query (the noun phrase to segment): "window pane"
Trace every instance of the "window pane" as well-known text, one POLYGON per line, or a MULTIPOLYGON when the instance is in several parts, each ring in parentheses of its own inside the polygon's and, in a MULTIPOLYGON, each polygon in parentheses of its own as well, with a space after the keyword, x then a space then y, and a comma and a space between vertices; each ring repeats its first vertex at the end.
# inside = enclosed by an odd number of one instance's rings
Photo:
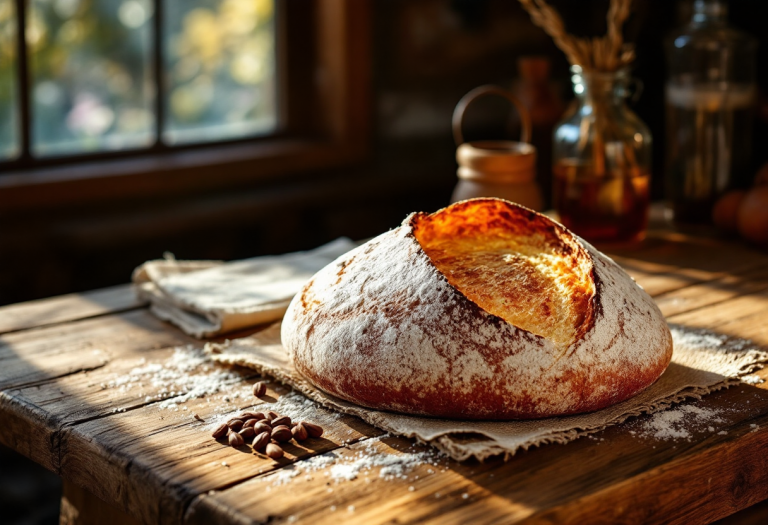
POLYGON ((277 123, 275 96, 275 40, 273 0, 169 0, 164 3, 165 37, 167 126, 163 136, 168 143, 192 142, 227 139, 264 134, 274 130, 277 123))
POLYGON ((132 148, 150 145, 154 139, 155 121, 153 111, 154 89, 151 66, 152 27, 153 5, 151 0, 31 0, 26 33, 30 59, 32 111, 32 152, 37 155, 54 155, 132 148))
POLYGON ((14 0, 0 0, 0 158, 5 159, 19 155, 19 139, 18 120, 17 77, 16 30, 17 24, 14 0))

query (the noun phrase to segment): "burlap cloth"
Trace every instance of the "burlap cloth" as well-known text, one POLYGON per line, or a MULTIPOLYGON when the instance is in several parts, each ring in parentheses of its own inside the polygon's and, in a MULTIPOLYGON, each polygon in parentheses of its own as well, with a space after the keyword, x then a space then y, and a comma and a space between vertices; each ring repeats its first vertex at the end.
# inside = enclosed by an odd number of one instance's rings
POLYGON ((658 381, 645 391, 631 399, 599 411, 582 415, 525 421, 487 422, 449 420, 410 416, 374 410, 349 403, 320 391, 303 378, 294 368, 289 353, 280 345, 280 324, 278 323, 251 337, 230 341, 224 344, 210 344, 206 347, 213 360, 224 364, 244 366, 271 376, 301 392, 324 407, 355 416, 391 434, 413 438, 432 445, 459 462, 473 457, 482 460, 497 455, 512 456, 519 450, 550 443, 564 443, 620 423, 633 416, 659 411, 686 399, 699 398, 708 393, 740 383, 739 378, 760 368, 768 359, 768 354, 748 341, 672 325, 674 352, 672 363, 658 381))

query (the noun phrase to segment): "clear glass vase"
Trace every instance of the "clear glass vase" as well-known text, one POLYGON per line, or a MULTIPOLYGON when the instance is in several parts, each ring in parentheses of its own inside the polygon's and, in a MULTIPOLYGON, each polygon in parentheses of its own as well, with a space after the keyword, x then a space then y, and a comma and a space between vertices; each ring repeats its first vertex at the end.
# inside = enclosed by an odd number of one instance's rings
POLYGON ((626 100, 640 85, 624 70, 609 72, 584 72, 580 66, 571 66, 573 87, 576 97, 574 103, 555 128, 553 150, 553 190, 554 206, 563 225, 590 242, 632 242, 644 239, 648 219, 652 149, 652 138, 647 126, 627 107, 626 100))

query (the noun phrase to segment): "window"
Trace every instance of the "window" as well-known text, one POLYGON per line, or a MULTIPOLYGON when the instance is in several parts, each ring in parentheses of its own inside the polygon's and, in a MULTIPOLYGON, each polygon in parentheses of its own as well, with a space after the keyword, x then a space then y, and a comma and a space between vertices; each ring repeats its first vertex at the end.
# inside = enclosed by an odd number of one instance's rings
POLYGON ((273 134, 278 125, 275 78, 275 8, 273 0, 34 0, 13 4, 12 0, 0 0, 3 52, 0 79, 5 127, 0 135, 0 150, 5 158, 26 157, 30 159, 215 141, 273 134), (29 114, 29 125, 20 126, 20 114, 29 114), (29 96, 16 98, 16 85, 29 96), (18 42, 25 41, 25 53, 18 53, 18 42), (14 8, 20 9, 26 5, 22 18, 14 8), (23 28, 23 40, 16 37, 23 28))
POLYGON ((79 201, 207 189, 285 173, 339 165, 362 158, 368 145, 369 8, 367 0, 97 0, 0 0, 0 211, 66 201, 79 201))
POLYGON ((18 66, 16 43, 17 38, 16 29, 17 29, 15 8, 13 0, 0 0, 0 160, 18 156, 20 149, 18 130, 19 124, 17 84, 15 80, 15 74, 18 66))

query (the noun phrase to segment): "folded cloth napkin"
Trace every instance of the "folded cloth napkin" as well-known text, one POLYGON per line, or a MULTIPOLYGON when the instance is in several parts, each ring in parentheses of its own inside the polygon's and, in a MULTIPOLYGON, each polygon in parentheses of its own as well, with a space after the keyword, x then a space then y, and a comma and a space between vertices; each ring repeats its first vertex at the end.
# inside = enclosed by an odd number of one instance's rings
POLYGON ((162 319, 174 323, 187 333, 198 338, 225 333, 281 319, 292 298, 317 271, 357 245, 348 238, 340 238, 313 250, 274 256, 259 257, 226 263, 218 261, 178 261, 172 258, 149 261, 136 268, 132 278, 138 298, 150 302, 152 312, 162 319))
POLYGON ((676 325, 671 326, 675 351, 670 366, 654 384, 636 396, 617 404, 592 413, 533 420, 501 421, 465 421, 413 416, 370 409, 339 399, 316 388, 295 369, 292 358, 280 342, 280 324, 277 323, 249 337, 218 344, 209 343, 206 348, 212 359, 223 364, 243 366, 271 376, 295 389, 327 409, 356 416, 393 435, 415 438, 433 446, 459 461, 474 458, 482 460, 501 454, 507 459, 518 451, 550 443, 565 443, 621 423, 633 416, 658 412, 687 399, 699 399, 708 393, 740 383, 740 378, 762 367, 768 360, 768 352, 745 340, 676 325))

